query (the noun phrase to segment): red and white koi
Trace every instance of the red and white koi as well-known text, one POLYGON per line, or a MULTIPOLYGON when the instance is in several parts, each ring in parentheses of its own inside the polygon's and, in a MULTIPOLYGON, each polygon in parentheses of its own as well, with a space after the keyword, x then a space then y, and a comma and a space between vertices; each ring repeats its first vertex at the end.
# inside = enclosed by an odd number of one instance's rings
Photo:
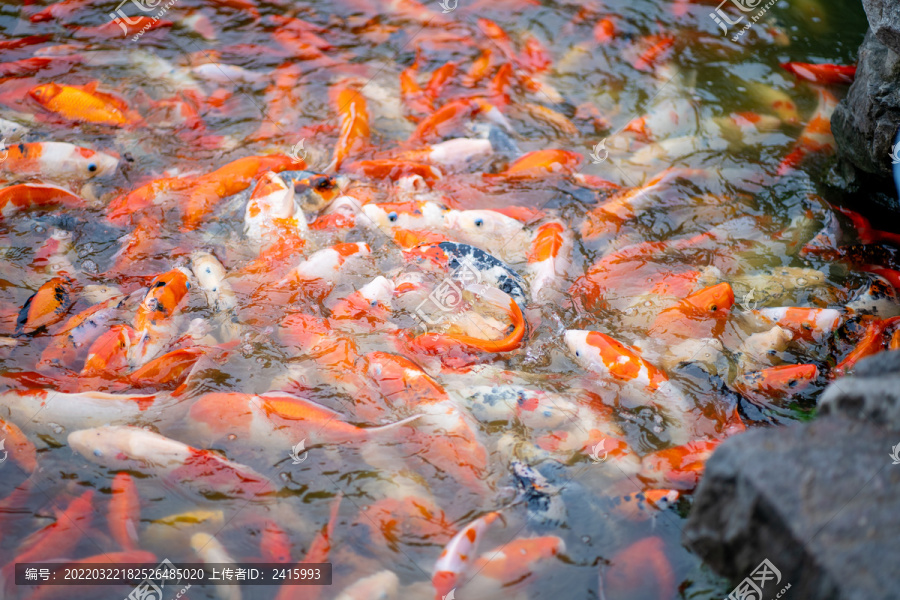
POLYGON ((436 593, 435 600, 441 600, 461 583, 463 578, 474 563, 478 548, 487 531, 488 527, 501 515, 497 512, 491 512, 470 523, 456 534, 444 548, 433 569, 432 583, 436 593))

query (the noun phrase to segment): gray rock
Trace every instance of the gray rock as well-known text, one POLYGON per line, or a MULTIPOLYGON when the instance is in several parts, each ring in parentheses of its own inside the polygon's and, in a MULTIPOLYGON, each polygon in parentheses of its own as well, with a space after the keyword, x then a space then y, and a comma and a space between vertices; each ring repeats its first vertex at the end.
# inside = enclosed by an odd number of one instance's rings
POLYGON ((874 174, 886 179, 891 177, 891 155, 894 137, 900 125, 900 57, 886 46, 869 30, 860 48, 856 78, 847 95, 839 104, 832 117, 832 131, 836 140, 839 157, 864 173, 874 174))
POLYGON ((839 415, 858 420, 867 420, 873 423, 895 431, 900 431, 900 351, 879 353, 860 362, 852 376, 841 378, 832 383, 824 392, 819 400, 819 415, 839 415))
POLYGON ((890 48, 895 52, 900 53, 900 3, 895 0, 861 0, 871 29, 880 42, 890 48))
POLYGON ((763 586, 763 600, 769 600, 787 584, 791 585, 787 598, 826 600, 884 600, 900 598, 900 543, 900 502, 896 501, 900 483, 900 465, 891 465, 891 446, 900 442, 900 436, 872 423, 839 416, 830 416, 785 428, 759 429, 727 439, 710 457, 684 532, 684 543, 716 570, 738 584, 766 558, 782 573, 781 583, 763 586))

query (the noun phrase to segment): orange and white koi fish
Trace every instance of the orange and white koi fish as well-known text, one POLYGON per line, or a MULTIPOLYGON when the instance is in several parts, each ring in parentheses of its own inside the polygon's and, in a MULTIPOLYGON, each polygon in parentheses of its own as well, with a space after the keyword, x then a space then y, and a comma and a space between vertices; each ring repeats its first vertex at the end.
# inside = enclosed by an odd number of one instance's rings
POLYGON ((15 424, 0 418, 0 435, 4 442, 1 449, 8 453, 8 457, 28 475, 34 472, 37 465, 37 454, 35 446, 15 424))
POLYGON ((53 340, 45 349, 37 366, 39 370, 43 368, 56 367, 71 367, 76 360, 80 351, 85 350, 105 331, 108 323, 117 313, 124 303, 125 297, 118 294, 89 308, 70 318, 58 332, 54 333, 53 340))
POLYGON ((336 600, 384 600, 395 598, 398 590, 399 583, 399 579, 395 573, 389 570, 384 570, 362 579, 342 591, 336 598, 336 600))
POLYGON ((656 487, 682 489, 691 489, 695 488, 704 471, 706 462, 721 440, 698 440, 645 455, 642 460, 642 472, 640 476, 643 481, 656 481, 656 487))
POLYGON ((238 159, 208 174, 197 178, 193 183, 184 202, 182 212, 182 230, 189 231, 197 229, 205 218, 222 199, 247 189, 253 181, 268 171, 280 172, 284 170, 305 168, 305 164, 285 155, 272 155, 270 156, 251 156, 238 159))
POLYGON ((341 271, 350 258, 359 258, 371 254, 371 249, 366 243, 360 242, 339 244, 318 251, 292 269, 284 279, 284 281, 312 282, 321 281, 332 285, 336 283, 341 271))
POLYGON ((198 251, 191 254, 191 269, 200 289, 204 292, 209 306, 212 310, 218 313, 225 313, 236 308, 238 303, 234 290, 226 279, 227 273, 223 265, 210 252, 198 251))
POLYGON ((565 552, 566 548, 564 541, 556 536, 544 536, 538 537, 516 539, 482 555, 474 562, 473 569, 481 576, 495 580, 503 585, 511 585, 525 580, 531 576, 539 563, 565 552))
POLYGON ((400 203, 374 203, 362 205, 362 211, 366 218, 359 221, 367 227, 375 226, 386 231, 401 229, 411 230, 436 228, 442 226, 447 208, 432 202, 404 202, 400 203))
POLYGON ((433 569, 432 583, 436 593, 435 600, 441 600, 460 584, 474 562, 478 547, 485 536, 488 527, 501 515, 497 512, 491 512, 470 523, 454 536, 444 548, 433 569))
POLYGON ((340 300, 330 308, 330 320, 334 323, 344 322, 352 326, 359 326, 368 330, 384 327, 388 322, 391 312, 391 302, 394 292, 394 283, 383 276, 379 276, 346 297, 340 300))
POLYGON ((83 199, 64 188, 47 184, 38 184, 28 183, 9 186, 0 190, 0 217, 7 218, 20 211, 35 208, 42 208, 59 205, 70 208, 80 208, 84 206, 83 199))
POLYGON ((108 527, 112 537, 123 550, 129 551, 137 549, 138 539, 138 528, 140 524, 140 499, 132 476, 125 472, 120 472, 113 479, 111 486, 111 495, 107 516, 108 527))
POLYGON ((125 226, 129 224, 135 214, 150 207, 162 204, 166 201, 175 197, 175 193, 186 189, 191 186, 195 178, 186 176, 156 179, 110 201, 107 207, 106 217, 109 222, 118 226, 125 226))
POLYGON ((63 319, 74 301, 74 281, 64 274, 46 282, 26 301, 21 310, 17 322, 16 333, 28 335, 42 330, 58 322, 63 319))
POLYGON ((139 125, 143 119, 128 107, 124 100, 114 95, 97 90, 97 81, 85 86, 60 85, 55 83, 42 84, 30 90, 27 94, 46 110, 70 121, 122 127, 139 125))
POLYGON ((118 325, 110 328, 95 339, 89 347, 86 359, 81 372, 84 377, 98 377, 111 380, 116 379, 126 370, 131 362, 131 349, 137 342, 140 336, 133 328, 127 325, 118 325))
POLYGON ((430 165, 406 160, 388 159, 370 160, 358 161, 348 165, 347 170, 360 173, 372 179, 388 179, 396 181, 402 178, 417 175, 423 178, 429 185, 442 178, 442 174, 440 170, 430 165))
POLYGON ((551 221, 540 226, 534 236, 527 256, 528 270, 531 275, 531 299, 536 302, 547 302, 560 298, 562 291, 561 286, 571 265, 573 241, 571 234, 561 221, 551 221))
POLYGON ((720 336, 724 329, 724 322, 734 303, 734 293, 729 283, 722 283, 708 287, 691 294, 681 300, 677 304, 662 311, 649 328, 648 333, 653 337, 659 339, 686 338, 708 338, 720 336))
POLYGON ((799 393, 818 377, 818 368, 812 364, 803 364, 799 365, 784 365, 742 374, 734 380, 731 387, 753 403, 765 406, 779 403, 789 399, 795 394, 799 393))
POLYGON ((255 246, 264 247, 271 238, 288 233, 304 239, 308 230, 306 218, 296 205, 294 187, 285 183, 281 177, 271 171, 265 173, 259 180, 248 201, 244 218, 244 234, 255 246))
POLYGON ((335 147, 333 159, 327 170, 332 171, 337 171, 343 162, 353 153, 357 153, 368 145, 370 134, 368 109, 365 97, 359 92, 349 87, 341 87, 332 92, 332 102, 341 118, 341 128, 339 138, 335 147))
POLYGON ((180 267, 157 276, 150 283, 150 288, 136 312, 134 319, 134 328, 139 337, 131 356, 133 365, 140 366, 154 357, 174 336, 176 332, 172 318, 178 311, 187 298, 191 285, 188 272, 180 267))
POLYGON ((786 307, 768 308, 751 311, 756 315, 789 331, 793 334, 793 338, 816 343, 820 342, 826 337, 832 334, 840 324, 842 315, 841 311, 834 309, 786 307))
POLYGON ((816 84, 825 85, 843 84, 848 85, 853 83, 858 68, 854 65, 840 65, 828 63, 816 64, 794 62, 782 63, 781 67, 802 79, 816 84))
POLYGON ((831 129, 831 117, 838 104, 839 99, 826 89, 820 87, 817 91, 819 96, 819 103, 814 114, 810 119, 798 138, 793 149, 782 161, 778 168, 777 175, 782 176, 795 169, 800 165, 807 155, 814 153, 831 153, 835 147, 835 142, 831 129))
POLYGON ((194 448, 183 443, 141 428, 129 426, 105 426, 74 431, 68 435, 68 445, 85 458, 106 468, 120 470, 132 470, 160 477, 173 484, 194 490, 201 495, 222 494, 230 497, 248 500, 263 500, 275 493, 275 485, 265 477, 246 466, 227 460, 215 452, 194 448))
POLYGON ((456 241, 480 247, 493 249, 497 248, 502 249, 509 247, 514 250, 519 250, 527 243, 523 224, 517 220, 495 211, 489 210, 450 210, 444 214, 444 228, 456 241))
POLYGON ((199 398, 191 407, 189 416, 202 436, 215 441, 235 432, 240 437, 258 442, 267 448, 280 447, 287 443, 292 447, 299 439, 306 439, 309 445, 361 443, 383 433, 389 433, 418 419, 418 415, 380 427, 362 428, 346 422, 340 413, 301 397, 281 392, 270 392, 259 396, 245 393, 209 393, 199 398))
POLYGON ((93 177, 109 175, 117 168, 118 160, 110 155, 62 142, 31 142, 7 146, 8 155, 4 161, 0 162, 0 174, 8 178, 38 176, 49 179, 83 181, 93 177))

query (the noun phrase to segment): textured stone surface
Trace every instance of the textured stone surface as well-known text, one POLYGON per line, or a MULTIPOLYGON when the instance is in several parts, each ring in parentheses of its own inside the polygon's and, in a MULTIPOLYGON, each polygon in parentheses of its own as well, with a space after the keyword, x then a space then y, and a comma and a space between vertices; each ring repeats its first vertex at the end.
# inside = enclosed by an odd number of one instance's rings
POLYGON ((847 95, 839 104, 832 118, 832 130, 836 140, 839 157, 865 173, 874 174, 886 178, 891 177, 891 154, 894 137, 900 127, 900 57, 878 40, 870 29, 860 49, 858 67, 856 78, 847 95))
POLYGON ((894 431, 900 431, 900 351, 880 353, 860 362, 852 376, 839 379, 827 388, 819 400, 819 415, 840 415, 859 420, 866 420, 894 431))
POLYGON ((764 599, 769 600, 787 583, 792 584, 787 598, 826 600, 883 600, 900 598, 900 501, 896 498, 900 487, 900 465, 891 465, 891 446, 900 442, 900 436, 874 424, 838 416, 827 416, 806 424, 754 431, 733 437, 722 444, 710 458, 683 535, 685 543, 715 569, 737 583, 747 576, 766 558, 782 573, 781 587, 764 587, 764 599))
POLYGON ((861 0, 871 29, 880 42, 890 48, 896 53, 900 53, 900 3, 896 0, 861 0))

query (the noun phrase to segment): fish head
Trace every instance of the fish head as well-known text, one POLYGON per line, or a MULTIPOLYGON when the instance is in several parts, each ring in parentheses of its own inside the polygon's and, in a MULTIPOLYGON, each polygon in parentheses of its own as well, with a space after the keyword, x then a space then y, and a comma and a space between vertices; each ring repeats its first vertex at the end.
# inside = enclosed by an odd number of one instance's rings
POLYGON ((28 93, 29 96, 42 106, 48 106, 51 101, 62 92, 62 87, 55 83, 48 83, 39 85, 31 89, 28 93))
POLYGON ((258 181, 248 202, 245 214, 245 222, 261 217, 287 219, 293 216, 295 212, 294 193, 294 187, 286 184, 282 178, 272 171, 267 171, 258 181))
POLYGON ((519 234, 523 229, 523 225, 518 221, 501 213, 489 210, 450 210, 445 215, 445 226, 449 229, 481 240, 486 239, 501 239, 508 240, 519 234))
POLYGON ((96 177, 104 177, 112 174, 116 169, 118 165, 118 159, 113 156, 102 152, 98 152, 84 148, 78 147, 74 149, 74 157, 79 175, 85 179, 96 177))
POLYGON ((735 297, 732 288, 726 281, 719 284, 705 288, 686 297, 684 302, 703 315, 714 316, 728 312, 734 304, 735 297))

